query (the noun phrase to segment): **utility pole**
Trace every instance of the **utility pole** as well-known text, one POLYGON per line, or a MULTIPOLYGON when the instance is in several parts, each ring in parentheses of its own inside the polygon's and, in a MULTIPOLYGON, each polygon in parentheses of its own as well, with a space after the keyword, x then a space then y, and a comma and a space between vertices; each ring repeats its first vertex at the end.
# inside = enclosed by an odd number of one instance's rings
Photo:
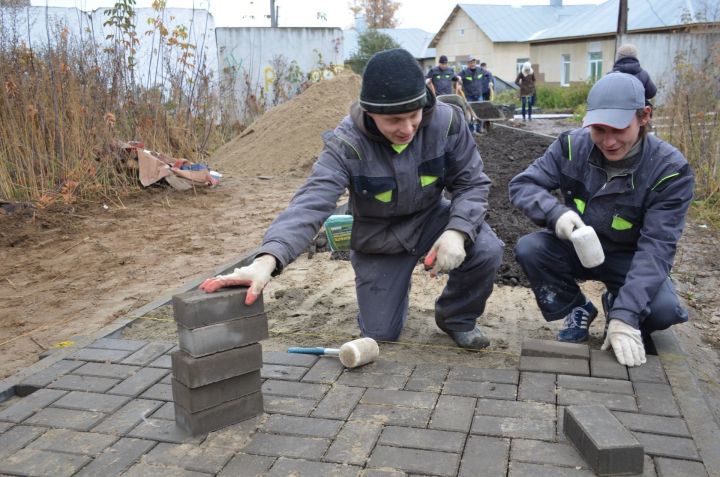
POLYGON ((276 28, 278 27, 278 23, 277 12, 275 4, 275 0, 270 0, 270 12, 271 26, 272 28, 276 28))
POLYGON ((619 0, 619 7, 616 38, 615 51, 622 45, 627 34, 628 6, 628 0, 619 0))

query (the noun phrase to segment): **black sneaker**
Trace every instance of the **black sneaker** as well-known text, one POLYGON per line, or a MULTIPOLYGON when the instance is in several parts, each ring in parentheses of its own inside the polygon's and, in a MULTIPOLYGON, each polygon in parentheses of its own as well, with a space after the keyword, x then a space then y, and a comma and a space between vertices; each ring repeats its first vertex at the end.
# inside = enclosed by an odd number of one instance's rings
POLYGON ((490 340, 486 337, 480 329, 476 326, 473 330, 467 331, 448 331, 449 336, 454 340, 459 347, 467 349, 474 349, 479 350, 485 348, 490 344, 490 340))
POLYGON ((587 341, 589 337, 589 326, 598 314, 596 307, 588 300, 584 305, 573 308, 569 314, 565 317, 563 327, 558 334, 558 340, 564 342, 579 343, 587 341))

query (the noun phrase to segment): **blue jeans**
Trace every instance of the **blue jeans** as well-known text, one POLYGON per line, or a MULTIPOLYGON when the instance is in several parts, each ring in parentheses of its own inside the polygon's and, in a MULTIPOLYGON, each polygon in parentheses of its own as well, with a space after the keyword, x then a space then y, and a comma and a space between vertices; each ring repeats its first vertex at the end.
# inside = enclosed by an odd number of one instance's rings
POLYGON ((532 96, 522 96, 521 100, 522 102, 522 111, 523 121, 526 117, 526 105, 527 107, 527 118, 531 120, 532 112, 532 107, 534 103, 534 97, 532 96))

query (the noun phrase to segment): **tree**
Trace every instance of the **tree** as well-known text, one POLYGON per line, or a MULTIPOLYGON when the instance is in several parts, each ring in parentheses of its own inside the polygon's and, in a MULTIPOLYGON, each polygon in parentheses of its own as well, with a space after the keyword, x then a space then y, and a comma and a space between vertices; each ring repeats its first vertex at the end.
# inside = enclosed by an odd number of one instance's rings
POLYGON ((401 47, 392 37, 376 30, 368 30, 358 35, 358 49, 350 58, 348 62, 353 71, 360 74, 372 55, 380 51, 401 47))
POLYGON ((391 0, 353 0, 350 4, 350 9, 356 17, 361 14, 365 17, 367 29, 391 28, 395 28, 398 23, 394 16, 402 3, 391 0))

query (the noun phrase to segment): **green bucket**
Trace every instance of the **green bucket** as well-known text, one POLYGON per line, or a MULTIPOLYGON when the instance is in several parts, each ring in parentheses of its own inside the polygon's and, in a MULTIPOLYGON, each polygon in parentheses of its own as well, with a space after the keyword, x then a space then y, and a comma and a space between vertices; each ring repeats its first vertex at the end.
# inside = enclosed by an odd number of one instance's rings
POLYGON ((351 215, 331 215, 324 223, 324 227, 327 237, 329 245, 332 251, 345 251, 350 249, 351 232, 352 228, 353 218, 351 215))

